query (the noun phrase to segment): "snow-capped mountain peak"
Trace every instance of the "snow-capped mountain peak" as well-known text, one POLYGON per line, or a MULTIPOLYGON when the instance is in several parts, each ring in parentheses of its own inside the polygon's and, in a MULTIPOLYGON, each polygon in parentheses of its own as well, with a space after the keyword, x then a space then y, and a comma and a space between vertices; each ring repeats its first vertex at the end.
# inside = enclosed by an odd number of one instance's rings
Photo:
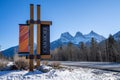
POLYGON ((92 30, 89 34, 86 35, 93 36, 98 36, 100 35, 96 33, 92 30))
POLYGON ((81 32, 77 32, 75 36, 76 37, 84 36, 83 35, 81 32))
POLYGON ((101 42, 101 41, 106 39, 102 36, 98 34, 93 31, 92 30, 89 34, 85 35, 84 35, 80 32, 76 32, 76 35, 74 37, 68 32, 62 33, 60 38, 57 40, 51 43, 51 44, 56 45, 66 44, 70 42, 72 42, 74 44, 80 44, 78 43, 82 42, 86 43, 91 42, 91 38, 94 38, 97 42, 101 42), (57 43, 59 44, 56 44, 57 43))
POLYGON ((77 32, 75 36, 74 35, 73 43, 75 44, 79 44, 80 42, 84 42, 85 41, 85 37, 84 36, 81 32, 77 32))
POLYGON ((92 30, 89 34, 85 35, 84 35, 90 43, 92 37, 93 38, 98 42, 102 42, 100 41, 105 40, 105 37, 102 36, 98 34, 93 31, 92 30))
POLYGON ((120 42, 120 31, 119 31, 113 35, 114 39, 118 41, 119 40, 120 42))
POLYGON ((62 33, 61 36, 62 37, 66 37, 64 38, 70 39, 74 37, 68 32, 64 32, 66 33, 62 33))
POLYGON ((73 36, 68 32, 64 32, 66 33, 62 33, 60 39, 62 42, 70 42, 73 38, 73 36))

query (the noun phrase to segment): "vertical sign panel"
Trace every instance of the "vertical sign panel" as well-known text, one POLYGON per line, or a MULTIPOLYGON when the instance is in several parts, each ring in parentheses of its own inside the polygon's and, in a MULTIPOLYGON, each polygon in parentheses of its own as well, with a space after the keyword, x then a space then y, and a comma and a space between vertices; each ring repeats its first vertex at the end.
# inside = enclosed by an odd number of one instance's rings
POLYGON ((24 53, 29 52, 29 29, 28 25, 24 24, 25 25, 21 24, 20 23, 19 30, 19 53, 24 53))
POLYGON ((41 28, 41 55, 50 55, 50 29, 49 25, 42 25, 41 28))

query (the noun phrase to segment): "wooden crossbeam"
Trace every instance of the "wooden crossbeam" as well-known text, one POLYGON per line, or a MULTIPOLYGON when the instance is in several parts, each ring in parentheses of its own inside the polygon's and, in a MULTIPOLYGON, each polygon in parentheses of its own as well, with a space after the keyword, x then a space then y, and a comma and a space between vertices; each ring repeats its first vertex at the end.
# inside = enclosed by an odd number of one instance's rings
MULTIPOLYGON (((33 59, 39 59, 40 60, 41 59, 50 59, 51 57, 51 55, 40 55, 40 59, 37 57, 37 55, 33 55, 32 58, 33 59)), ((29 57, 27 54, 26 59, 30 59, 30 55, 29 57)))
POLYGON ((50 59, 51 57, 51 55, 41 55, 41 59, 50 59))
MULTIPOLYGON (((36 24, 47 25, 52 25, 52 21, 43 21, 35 20, 37 21, 33 21, 32 24, 36 24)), ((27 20, 27 24, 29 25, 30 24, 30 20, 27 20)))

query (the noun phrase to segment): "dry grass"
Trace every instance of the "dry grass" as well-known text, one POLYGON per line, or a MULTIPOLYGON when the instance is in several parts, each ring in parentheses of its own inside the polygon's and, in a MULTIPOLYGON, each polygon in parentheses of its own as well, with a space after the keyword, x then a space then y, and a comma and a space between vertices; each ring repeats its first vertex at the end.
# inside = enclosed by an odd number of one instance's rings
POLYGON ((48 61, 43 61, 42 64, 44 65, 48 65, 48 61))
POLYGON ((60 64, 61 66, 60 62, 53 62, 49 65, 52 67, 56 69, 57 69, 61 68, 60 64))
POLYGON ((24 57, 20 57, 17 55, 15 55, 14 58, 14 65, 15 65, 17 69, 22 70, 27 70, 29 67, 29 61, 24 57))
POLYGON ((3 60, 4 59, 0 59, 0 70, 2 70, 7 66, 8 62, 3 60))

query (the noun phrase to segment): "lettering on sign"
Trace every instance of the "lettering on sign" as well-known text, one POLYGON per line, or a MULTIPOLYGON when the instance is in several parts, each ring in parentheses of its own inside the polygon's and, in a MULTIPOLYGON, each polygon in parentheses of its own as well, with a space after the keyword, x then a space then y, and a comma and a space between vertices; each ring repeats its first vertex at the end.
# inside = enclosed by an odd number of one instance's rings
POLYGON ((50 27, 46 25, 42 25, 41 28, 41 55, 50 55, 50 27))

